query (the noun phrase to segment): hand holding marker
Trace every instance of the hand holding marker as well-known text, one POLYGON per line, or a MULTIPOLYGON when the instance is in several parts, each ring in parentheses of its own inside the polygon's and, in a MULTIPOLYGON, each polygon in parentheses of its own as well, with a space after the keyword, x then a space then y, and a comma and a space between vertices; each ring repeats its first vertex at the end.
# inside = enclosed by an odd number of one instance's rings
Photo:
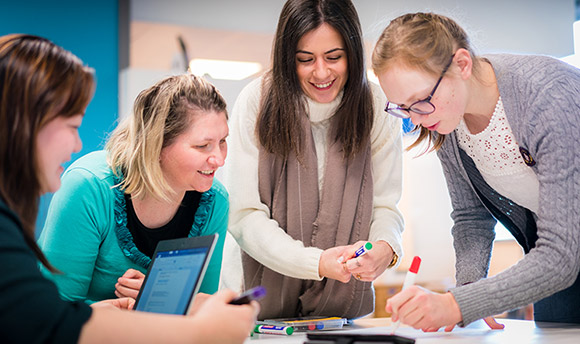
POLYGON ((245 292, 241 294, 236 298, 229 302, 229 304, 236 305, 238 305, 249 304, 251 301, 260 299, 264 297, 266 293, 266 292, 265 288, 261 286, 257 286, 257 287, 250 289, 245 292))
MULTIPOLYGON (((421 259, 419 256, 415 256, 413 260, 410 268, 406 275, 403 286, 401 291, 402 291, 413 285, 421 263, 421 259)), ((393 335, 398 328, 400 324, 400 319, 395 322, 392 332, 393 335)))
MULTIPOLYGON (((355 252, 354 256, 348 259, 353 259, 361 256, 365 254, 371 249, 372 249, 372 243, 368 242, 367 242, 358 249, 355 252)), ((344 261, 344 259, 342 256, 338 258, 337 262, 340 263, 346 263, 346 261, 344 261)))

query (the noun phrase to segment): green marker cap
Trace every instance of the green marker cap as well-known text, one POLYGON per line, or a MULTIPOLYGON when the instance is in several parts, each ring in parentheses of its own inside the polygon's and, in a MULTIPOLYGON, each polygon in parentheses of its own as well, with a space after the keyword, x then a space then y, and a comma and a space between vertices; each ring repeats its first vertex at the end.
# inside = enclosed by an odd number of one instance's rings
POLYGON ((367 242, 364 246, 366 250, 368 250, 372 249, 372 244, 371 242, 367 242))
MULTIPOLYGON (((267 324, 257 324, 254 329, 254 333, 272 333, 275 331, 279 331, 283 330, 287 335, 292 335, 294 331, 294 327, 292 326, 281 325, 267 324), (274 327, 278 328, 274 330, 269 328, 265 328, 263 331, 260 326, 274 327)), ((253 336, 253 332, 252 335, 253 336)))

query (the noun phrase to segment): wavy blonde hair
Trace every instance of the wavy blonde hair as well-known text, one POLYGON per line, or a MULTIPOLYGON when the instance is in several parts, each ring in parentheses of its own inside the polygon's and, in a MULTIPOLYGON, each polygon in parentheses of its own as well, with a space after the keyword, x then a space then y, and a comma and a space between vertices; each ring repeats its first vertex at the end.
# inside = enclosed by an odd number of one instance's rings
POLYGON ((124 192, 136 198, 151 196, 161 200, 169 200, 173 193, 162 173, 160 162, 160 157, 162 149, 168 146, 193 123, 194 117, 203 113, 211 112, 224 113, 227 117, 226 102, 214 85, 202 78, 189 74, 165 78, 153 86, 141 92, 136 99, 132 114, 123 120, 113 132, 106 144, 105 148, 108 153, 107 161, 117 177, 122 177, 122 182, 116 186, 122 188, 124 192))
MULTIPOLYGON (((372 68, 377 75, 383 72, 396 62, 438 77, 443 69, 457 49, 463 48, 469 52, 473 61, 473 74, 477 79, 480 69, 480 64, 483 58, 477 57, 474 53, 466 33, 456 22, 449 18, 438 14, 417 12, 406 14, 398 17, 391 21, 379 38, 372 54, 372 68)), ((408 151, 425 140, 434 145, 430 150, 436 150, 441 147, 446 135, 435 134, 427 129, 417 125, 413 131, 419 130, 419 135, 416 141, 407 148, 408 151)))

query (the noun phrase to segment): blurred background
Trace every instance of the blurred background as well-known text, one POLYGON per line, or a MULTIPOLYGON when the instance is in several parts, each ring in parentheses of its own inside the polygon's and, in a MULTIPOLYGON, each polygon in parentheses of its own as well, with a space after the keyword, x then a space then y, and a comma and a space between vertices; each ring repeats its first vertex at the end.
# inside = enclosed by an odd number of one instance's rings
MULTIPOLYGON (((209 1, 163 0, 106 0, 85 2, 68 0, 53 2, 31 0, 27 1, 0 1, 0 34, 27 33, 44 36, 72 51, 97 71, 97 92, 89 107, 81 131, 84 147, 73 159, 103 146, 104 140, 120 118, 130 112, 133 101, 139 92, 165 76, 184 72, 189 68, 198 75, 204 75, 220 89, 231 109, 240 90, 269 67, 272 41, 283 0, 221 0, 209 1)), ((560 58, 578 66, 580 47, 580 31, 574 37, 574 23, 579 17, 579 0, 486 0, 353 0, 361 20, 368 57, 377 38, 391 19, 408 12, 431 11, 449 16, 454 19, 467 31, 478 54, 498 52, 545 54, 560 58)), ((399 269, 387 272, 376 281, 378 304, 397 290, 414 255, 420 255, 423 261, 417 282, 440 292, 454 285, 454 257, 451 234, 450 203, 440 165, 435 154, 420 155, 421 151, 411 151, 404 154, 404 187, 400 207, 405 217, 404 248, 405 254, 399 269)), ((509 233, 498 226, 490 274, 495 274, 520 259, 523 253, 509 233)), ((233 241, 228 239, 224 274, 232 275, 239 274, 240 268, 233 241)), ((40 231, 50 199, 50 194, 42 199, 38 227, 40 231)), ((404 139, 407 146, 415 138, 408 133, 404 139)), ((217 178, 223 179, 227 163, 217 178)), ((369 79, 375 78, 369 70, 369 79)))

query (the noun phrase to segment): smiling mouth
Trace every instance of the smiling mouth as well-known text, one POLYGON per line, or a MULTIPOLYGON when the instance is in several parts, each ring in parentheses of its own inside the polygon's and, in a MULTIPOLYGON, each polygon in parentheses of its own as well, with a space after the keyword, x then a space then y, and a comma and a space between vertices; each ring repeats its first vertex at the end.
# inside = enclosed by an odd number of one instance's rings
POLYGON ((216 171, 214 170, 208 170, 206 171, 197 171, 200 173, 204 175, 211 175, 216 171))
POLYGON ((319 90, 328 89, 334 82, 334 80, 333 80, 326 83, 310 83, 317 89, 321 89, 319 90))

